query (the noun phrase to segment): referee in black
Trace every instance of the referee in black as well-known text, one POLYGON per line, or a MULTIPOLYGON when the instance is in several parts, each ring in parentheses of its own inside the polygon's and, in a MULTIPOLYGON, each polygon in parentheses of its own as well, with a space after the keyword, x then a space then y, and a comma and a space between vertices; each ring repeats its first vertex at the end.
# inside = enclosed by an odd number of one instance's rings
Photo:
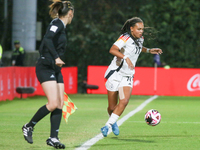
POLYGON ((66 36, 65 31, 66 25, 70 24, 73 18, 74 8, 70 1, 51 0, 53 3, 49 6, 50 8, 49 14, 53 19, 49 25, 40 47, 40 57, 36 65, 36 74, 39 81, 48 100, 48 103, 43 106, 38 110, 30 121, 21 128, 23 132, 25 140, 29 143, 33 144, 32 135, 33 129, 36 124, 43 118, 48 114, 51 113, 50 120, 51 124, 51 128, 50 137, 46 141, 47 145, 49 145, 59 149, 64 149, 65 145, 60 142, 58 136, 59 128, 61 120, 62 114, 62 109, 64 101, 64 86, 63 77, 61 73, 61 67, 65 64, 61 59, 61 58, 65 51, 66 45, 66 36))

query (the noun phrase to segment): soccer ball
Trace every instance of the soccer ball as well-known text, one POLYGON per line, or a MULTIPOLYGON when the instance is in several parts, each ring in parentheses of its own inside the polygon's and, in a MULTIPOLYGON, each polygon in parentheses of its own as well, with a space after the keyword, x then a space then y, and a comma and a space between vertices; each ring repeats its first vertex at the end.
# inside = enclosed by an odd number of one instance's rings
POLYGON ((147 124, 151 126, 155 126, 159 124, 161 120, 161 114, 156 110, 152 109, 148 111, 147 111, 145 115, 145 120, 147 124))

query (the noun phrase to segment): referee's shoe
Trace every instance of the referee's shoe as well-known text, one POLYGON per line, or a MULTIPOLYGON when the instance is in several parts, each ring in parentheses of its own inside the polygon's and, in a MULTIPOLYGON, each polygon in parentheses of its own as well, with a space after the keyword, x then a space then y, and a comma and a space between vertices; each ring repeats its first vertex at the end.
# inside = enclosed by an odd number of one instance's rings
POLYGON ((46 141, 47 145, 51 146, 57 149, 65 149, 65 145, 61 143, 60 142, 58 139, 59 138, 53 138, 49 137, 46 141))
POLYGON ((27 124, 26 124, 22 127, 22 131, 25 139, 28 143, 32 144, 33 142, 32 136, 33 128, 31 127, 26 127, 27 124))

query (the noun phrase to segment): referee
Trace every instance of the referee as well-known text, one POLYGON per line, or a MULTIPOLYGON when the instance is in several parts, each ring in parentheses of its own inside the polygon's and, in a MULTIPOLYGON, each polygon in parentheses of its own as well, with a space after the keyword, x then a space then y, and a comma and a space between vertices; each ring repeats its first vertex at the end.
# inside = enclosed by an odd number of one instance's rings
POLYGON ((64 86, 63 77, 61 73, 61 68, 64 63, 61 58, 65 52, 66 44, 66 36, 65 31, 66 25, 70 24, 73 18, 74 8, 70 1, 53 0, 53 3, 49 6, 50 8, 49 14, 53 19, 49 25, 45 34, 39 50, 40 54, 40 57, 36 65, 36 74, 39 81, 48 100, 48 103, 43 106, 38 110, 30 121, 21 128, 23 132, 25 140, 29 143, 33 144, 32 135, 33 129, 36 124, 43 118, 48 114, 51 113, 50 120, 51 124, 51 128, 50 137, 46 141, 47 145, 52 146, 58 149, 64 149, 65 145, 60 142, 58 136, 59 128, 61 120, 62 114, 62 109, 64 101, 64 86))

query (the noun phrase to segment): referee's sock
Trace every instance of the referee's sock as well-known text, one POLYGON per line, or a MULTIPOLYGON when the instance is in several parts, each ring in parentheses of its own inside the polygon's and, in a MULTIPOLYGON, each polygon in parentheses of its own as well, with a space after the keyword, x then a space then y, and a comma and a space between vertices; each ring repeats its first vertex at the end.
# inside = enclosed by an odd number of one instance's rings
POLYGON ((56 109, 52 112, 51 113, 50 119, 51 123, 51 130, 50 137, 54 138, 54 137, 58 138, 58 136, 59 128, 62 116, 62 109, 57 109, 59 108, 56 109))
POLYGON ((46 105, 45 105, 40 108, 38 110, 30 121, 26 126, 27 127, 31 127, 29 126, 34 127, 35 126, 37 122, 38 122, 48 114, 51 112, 47 109, 46 105))

